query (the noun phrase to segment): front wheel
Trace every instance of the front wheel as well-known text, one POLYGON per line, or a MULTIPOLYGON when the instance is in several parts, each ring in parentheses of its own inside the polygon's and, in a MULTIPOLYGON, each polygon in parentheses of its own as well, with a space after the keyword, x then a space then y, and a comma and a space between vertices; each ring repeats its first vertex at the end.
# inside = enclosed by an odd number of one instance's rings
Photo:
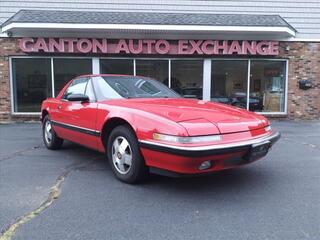
POLYGON ((141 180, 147 176, 148 170, 145 164, 143 157, 140 152, 137 139, 133 131, 128 126, 122 125, 113 129, 109 137, 107 147, 107 157, 113 172, 116 177, 120 180, 127 183, 135 183, 141 180))
POLYGON ((59 138, 56 134, 52 126, 52 124, 48 115, 46 115, 43 120, 42 130, 43 136, 43 140, 46 147, 51 150, 55 150, 61 148, 61 147, 63 143, 63 139, 59 138))

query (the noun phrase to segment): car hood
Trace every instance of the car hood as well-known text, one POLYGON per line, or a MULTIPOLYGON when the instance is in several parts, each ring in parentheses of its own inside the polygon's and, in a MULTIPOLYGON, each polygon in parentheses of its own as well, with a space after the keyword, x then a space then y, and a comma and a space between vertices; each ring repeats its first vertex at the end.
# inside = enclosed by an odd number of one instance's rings
POLYGON ((190 135, 202 135, 213 134, 207 126, 209 124, 214 125, 219 129, 220 133, 230 133, 244 131, 248 131, 264 127, 269 123, 264 117, 248 111, 223 104, 200 100, 179 98, 175 99, 168 99, 163 98, 159 99, 124 99, 107 101, 106 103, 123 107, 145 111, 169 119, 182 125, 186 128, 190 135), (205 128, 201 130, 201 126, 205 126, 205 128), (193 129, 194 125, 198 130, 193 129))

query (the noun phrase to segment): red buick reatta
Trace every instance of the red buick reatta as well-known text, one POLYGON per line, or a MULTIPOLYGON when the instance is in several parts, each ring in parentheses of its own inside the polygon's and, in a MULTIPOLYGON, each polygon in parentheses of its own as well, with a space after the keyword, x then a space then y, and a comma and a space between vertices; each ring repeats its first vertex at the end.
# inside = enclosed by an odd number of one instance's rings
POLYGON ((73 79, 64 87, 56 98, 51 98, 44 101, 41 108, 41 119, 43 126, 43 140, 48 149, 57 149, 61 147, 65 139, 99 151, 105 153, 115 176, 122 181, 129 183, 133 183, 142 179, 150 172, 175 176, 181 176, 206 173, 235 167, 252 162, 265 156, 270 148, 280 137, 280 133, 271 129, 269 121, 263 116, 241 109, 223 104, 200 100, 185 99, 158 81, 150 78, 136 76, 118 75, 85 75, 73 79))

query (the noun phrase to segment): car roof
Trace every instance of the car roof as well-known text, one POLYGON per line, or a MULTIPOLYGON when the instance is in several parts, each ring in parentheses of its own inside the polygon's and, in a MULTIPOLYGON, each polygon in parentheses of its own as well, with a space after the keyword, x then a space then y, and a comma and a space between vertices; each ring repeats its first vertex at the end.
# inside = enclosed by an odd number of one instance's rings
POLYGON ((132 75, 120 74, 86 74, 84 75, 80 75, 74 78, 74 79, 84 77, 96 77, 100 76, 105 77, 110 76, 111 78, 111 76, 115 77, 113 76, 120 77, 135 77, 148 78, 144 76, 135 75, 137 76, 132 75))

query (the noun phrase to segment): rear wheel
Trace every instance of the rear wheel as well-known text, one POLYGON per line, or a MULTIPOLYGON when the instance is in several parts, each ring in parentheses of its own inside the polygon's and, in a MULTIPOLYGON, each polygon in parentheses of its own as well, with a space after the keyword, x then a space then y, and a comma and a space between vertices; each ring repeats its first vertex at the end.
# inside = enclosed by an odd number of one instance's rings
POLYGON ((107 147, 107 157, 113 172, 118 179, 124 182, 129 183, 135 183, 143 179, 147 176, 148 170, 145 164, 143 157, 140 152, 137 139, 133 131, 128 126, 122 125, 113 129, 109 137, 107 147))
POLYGON ((56 134, 52 126, 52 124, 48 115, 46 115, 43 120, 42 132, 43 134, 43 140, 45 145, 48 149, 55 150, 61 148, 61 147, 63 143, 63 139, 59 138, 56 134))

